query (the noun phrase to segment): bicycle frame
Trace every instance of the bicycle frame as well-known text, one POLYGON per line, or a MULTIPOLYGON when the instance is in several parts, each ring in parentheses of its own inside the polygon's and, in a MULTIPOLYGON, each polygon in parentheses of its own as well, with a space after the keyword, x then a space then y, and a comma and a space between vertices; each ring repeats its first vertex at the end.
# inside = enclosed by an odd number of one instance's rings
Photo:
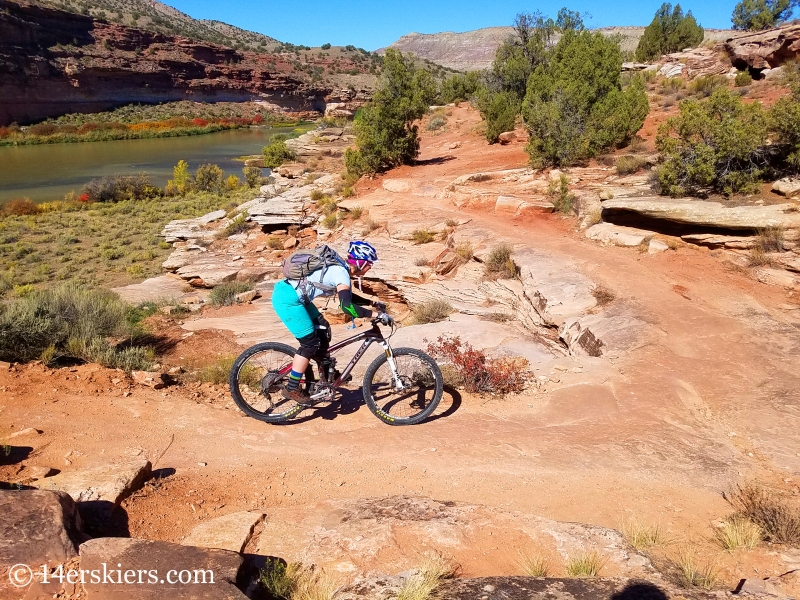
MULTIPOLYGON (((327 382, 326 375, 320 368, 321 381, 331 384, 332 388, 337 388, 343 383, 372 343, 379 343, 383 348, 393 376, 394 383, 398 390, 405 389, 398 375, 391 347, 374 320, 371 328, 330 346, 327 351, 328 355, 361 340, 362 344, 335 382, 327 382)), ((282 376, 288 374, 291 369, 291 363, 278 372, 282 376)))

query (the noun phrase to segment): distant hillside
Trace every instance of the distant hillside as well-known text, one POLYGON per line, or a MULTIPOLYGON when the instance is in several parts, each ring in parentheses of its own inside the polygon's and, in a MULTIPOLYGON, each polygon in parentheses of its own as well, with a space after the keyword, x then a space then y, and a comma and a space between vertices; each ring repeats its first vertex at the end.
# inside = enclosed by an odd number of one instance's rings
POLYGON ((219 44, 224 46, 241 50, 262 51, 274 50, 280 43, 276 40, 261 34, 241 29, 218 21, 206 20, 197 20, 174 8, 156 0, 92 0, 91 2, 83 0, 33 0, 33 4, 43 5, 91 17, 113 23, 135 27, 168 35, 178 35, 219 44))
MULTIPOLYGON (((419 57, 452 69, 463 71, 484 69, 491 66, 496 50, 514 31, 512 27, 490 27, 462 33, 446 32, 434 34, 411 33, 402 37, 390 46, 404 52, 410 52, 419 57)), ((634 51, 644 31, 645 27, 606 27, 598 30, 606 35, 619 35, 621 39, 621 47, 623 51, 634 51)), ((717 30, 705 29, 706 40, 721 41, 735 34, 732 30, 717 30)))

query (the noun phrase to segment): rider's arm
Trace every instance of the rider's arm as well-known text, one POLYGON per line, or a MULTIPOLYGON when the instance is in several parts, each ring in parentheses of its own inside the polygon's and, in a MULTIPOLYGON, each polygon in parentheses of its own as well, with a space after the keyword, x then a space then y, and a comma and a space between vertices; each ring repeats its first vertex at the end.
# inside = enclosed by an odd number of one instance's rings
POLYGON ((360 318, 373 316, 372 311, 359 305, 363 302, 369 303, 368 300, 353 295, 349 286, 343 285, 337 285, 337 291, 342 311, 354 318, 358 317, 360 318))

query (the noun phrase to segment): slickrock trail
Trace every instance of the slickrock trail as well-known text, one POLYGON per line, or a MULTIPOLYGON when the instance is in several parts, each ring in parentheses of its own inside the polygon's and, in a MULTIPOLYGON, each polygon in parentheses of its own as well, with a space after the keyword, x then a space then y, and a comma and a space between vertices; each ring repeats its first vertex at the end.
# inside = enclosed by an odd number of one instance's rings
MULTIPOLYGON (((395 428, 380 423, 361 403, 357 382, 339 405, 304 412, 299 419, 279 427, 244 418, 221 388, 177 386, 154 390, 112 380, 120 375, 90 365, 55 371, 34 365, 0 373, 4 421, 18 430, 31 426, 45 433, 14 439, 35 449, 36 462, 65 470, 145 455, 158 468, 176 472, 123 501, 131 536, 180 542, 200 521, 241 510, 264 511, 268 518, 250 544, 258 553, 333 562, 343 572, 410 567, 421 548, 436 547, 454 554, 469 575, 517 574, 525 515, 614 527, 631 515, 660 524, 675 537, 708 535, 709 523, 731 512, 720 492, 754 477, 795 494, 800 480, 800 313, 797 295, 779 287, 766 286, 705 249, 684 246, 653 254, 636 247, 602 246, 575 229, 575 220, 536 209, 546 198, 547 176, 525 171, 524 143, 488 146, 474 131, 480 116, 465 108, 456 108, 447 132, 424 136, 419 165, 400 168, 362 185, 346 206, 360 205, 386 226, 367 235, 382 256, 364 287, 412 304, 430 297, 445 297, 460 311, 447 322, 401 328, 392 343, 422 347, 442 333, 453 333, 493 352, 527 356, 539 383, 523 394, 502 399, 447 392, 435 417, 420 426, 395 428), (380 512, 381 497, 405 495, 490 507, 479 510, 481 526, 470 528, 451 515, 451 530, 396 524, 382 532, 336 533, 345 502, 374 497, 370 510, 380 512), (519 282, 484 282, 476 261, 440 277, 413 262, 418 257, 433 259, 447 250, 441 242, 416 246, 407 238, 412 229, 436 228, 452 218, 454 242, 471 241, 479 258, 500 241, 513 244, 521 273, 519 282), (487 312, 513 312, 518 320, 502 324, 479 320, 487 312), (460 176, 501 171, 506 173, 454 183, 460 176), (585 329, 600 343, 599 352, 586 349, 585 329), (608 291, 603 304, 595 298, 598 285, 608 291), (315 553, 326 530, 328 551, 315 553), (498 195, 519 199, 496 203, 498 195), (558 338, 572 340, 569 350, 558 338)), ((252 342, 287 337, 270 311, 268 289, 250 306, 192 318, 164 330, 176 342, 168 357, 176 365, 214 354, 234 354, 252 342)), ((613 174, 595 167, 570 172, 578 191, 613 174)), ((784 559, 766 550, 749 557, 768 572, 786 567, 784 559)), ((328 240, 336 248, 361 235, 360 223, 351 223, 328 240)), ((724 578, 731 583, 742 575, 740 558, 726 558, 724 578)), ((338 340, 348 332, 339 324, 333 333, 338 340)))

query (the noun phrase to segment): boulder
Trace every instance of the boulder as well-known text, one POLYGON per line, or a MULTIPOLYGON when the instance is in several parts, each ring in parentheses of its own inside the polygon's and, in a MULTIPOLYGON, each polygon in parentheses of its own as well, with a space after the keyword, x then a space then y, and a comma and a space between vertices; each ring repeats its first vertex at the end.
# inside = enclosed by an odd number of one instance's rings
POLYGON ((279 166, 277 171, 281 176, 286 177, 290 179, 300 178, 304 174, 306 167, 305 165, 298 163, 289 163, 279 166))
POLYGON ((132 371, 132 377, 136 383, 156 389, 161 389, 166 386, 166 382, 162 373, 158 372, 140 371, 132 371))
POLYGON ((257 297, 259 291, 255 290, 249 290, 236 295, 236 301, 240 303, 246 303, 250 302, 257 297))
POLYGON ((785 196, 790 197, 800 194, 800 179, 788 177, 775 182, 772 187, 772 191, 785 196))
POLYGON ((771 69, 797 57, 800 50, 800 22, 794 21, 781 26, 763 31, 741 34, 726 40, 724 44, 724 48, 734 66, 742 68, 746 66, 756 69, 771 69))
POLYGON ((607 244, 612 244, 620 246, 633 247, 638 246, 643 243, 646 238, 652 236, 651 232, 641 230, 629 227, 620 226, 603 222, 588 228, 585 233, 587 238, 607 244))
POLYGON ((681 239, 688 243, 715 248, 738 249, 751 249, 755 244, 757 239, 753 236, 734 236, 711 234, 688 234, 681 236, 681 239))
POLYGON ((663 65, 659 71, 659 74, 667 78, 671 78, 679 76, 682 74, 685 67, 685 65, 681 63, 668 63, 663 65))
POLYGON ((524 200, 515 196, 498 196, 495 206, 495 213, 506 213, 515 214, 522 204, 523 204, 524 200))
POLYGON ((247 205, 248 220, 261 225, 268 225, 272 226, 279 225, 287 226, 292 225, 311 225, 314 221, 314 217, 307 214, 303 198, 290 198, 282 195, 269 199, 258 198, 258 202, 247 205))
POLYGON ((207 222, 203 221, 203 217, 198 218, 177 220, 170 221, 163 229, 161 233, 167 243, 171 243, 183 240, 196 239, 212 240, 215 235, 215 230, 206 228, 207 222))
POLYGON ((189 280, 190 284, 195 285, 192 281, 197 279, 202 280, 197 284, 202 287, 212 288, 224 283, 235 280, 242 267, 235 264, 229 264, 227 258, 223 256, 209 256, 178 269, 177 274, 185 280, 189 280))
POLYGON ((161 600, 165 598, 172 600, 245 600, 246 596, 235 586, 244 560, 238 553, 225 550, 200 548, 158 541, 124 538, 100 538, 87 541, 80 546, 81 569, 100 573, 99 582, 89 576, 84 586, 88 600, 161 600), (104 577, 104 573, 115 570, 120 572, 104 577))
POLYGON ((551 202, 544 200, 534 200, 530 199, 521 203, 518 208, 516 214, 517 216, 532 213, 550 213, 554 212, 554 206, 551 202))
POLYGON ((779 227, 786 229, 800 229, 800 212, 795 212, 789 204, 762 206, 725 207, 722 203, 688 199, 671 199, 660 197, 644 197, 614 199, 603 202, 603 219, 609 221, 622 219, 635 222, 637 218, 654 219, 680 225, 723 229, 752 231, 756 229, 779 227))
POLYGON ((667 244, 661 240, 651 239, 648 246, 648 254, 656 254, 665 251, 669 248, 667 244))
POLYGON ((410 192, 411 188, 411 182, 407 180, 401 179, 385 179, 382 184, 383 189, 390 192, 397 193, 406 193, 410 192))
POLYGON ((225 217, 227 213, 227 211, 223 209, 219 209, 219 210, 208 213, 196 219, 200 224, 208 224, 215 221, 219 220, 225 217))
POLYGON ((646 580, 623 578, 539 578, 516 576, 500 576, 477 578, 456 578, 443 581, 437 590, 437 597, 446 598, 450 600, 468 600, 498 598, 513 600, 656 600, 670 598, 686 600, 709 600, 715 597, 712 593, 671 589, 662 582, 657 585, 646 580))
POLYGON ((800 288, 800 277, 781 269, 767 268, 760 268, 755 271, 756 278, 762 283, 769 285, 787 288, 788 289, 795 289, 800 288))
POLYGON ((298 241, 295 237, 289 237, 285 240, 284 241, 283 246, 284 250, 288 250, 293 248, 297 245, 298 241))
POLYGON ((42 480, 41 488, 54 491, 67 492, 76 502, 103 501, 117 505, 128 495, 140 487, 151 474, 151 463, 144 458, 137 458, 126 462, 112 465, 104 465, 79 471, 63 472, 58 475, 42 480))
POLYGON ((516 135, 514 131, 502 132, 498 137, 498 140, 501 145, 506 145, 510 143, 516 139, 516 135))
POLYGON ((198 249, 189 250, 184 248, 176 248, 162 264, 162 268, 168 271, 175 271, 180 268, 188 265, 197 260, 201 256, 203 251, 198 248, 198 249))
POLYGON ((178 298, 183 295, 183 290, 185 283, 181 278, 168 274, 144 280, 140 283, 121 287, 113 288, 112 291, 116 292, 122 299, 131 304, 136 305, 144 302, 178 298))
POLYGON ((21 564, 35 568, 43 564, 54 566, 70 561, 78 555, 78 546, 85 538, 76 504, 67 493, 38 490, 0 490, 0 598, 17 598, 22 594, 11 595, 27 585, 22 578, 28 575, 21 571, 8 572, 11 566, 21 564), (11 585, 10 577, 17 578, 15 583, 23 584, 18 587, 11 585))
POLYGON ((186 546, 195 546, 205 548, 215 548, 237 552, 242 552, 250 540, 256 526, 263 521, 265 514, 258 512, 245 512, 233 513, 207 521, 195 527, 181 543, 186 546))

